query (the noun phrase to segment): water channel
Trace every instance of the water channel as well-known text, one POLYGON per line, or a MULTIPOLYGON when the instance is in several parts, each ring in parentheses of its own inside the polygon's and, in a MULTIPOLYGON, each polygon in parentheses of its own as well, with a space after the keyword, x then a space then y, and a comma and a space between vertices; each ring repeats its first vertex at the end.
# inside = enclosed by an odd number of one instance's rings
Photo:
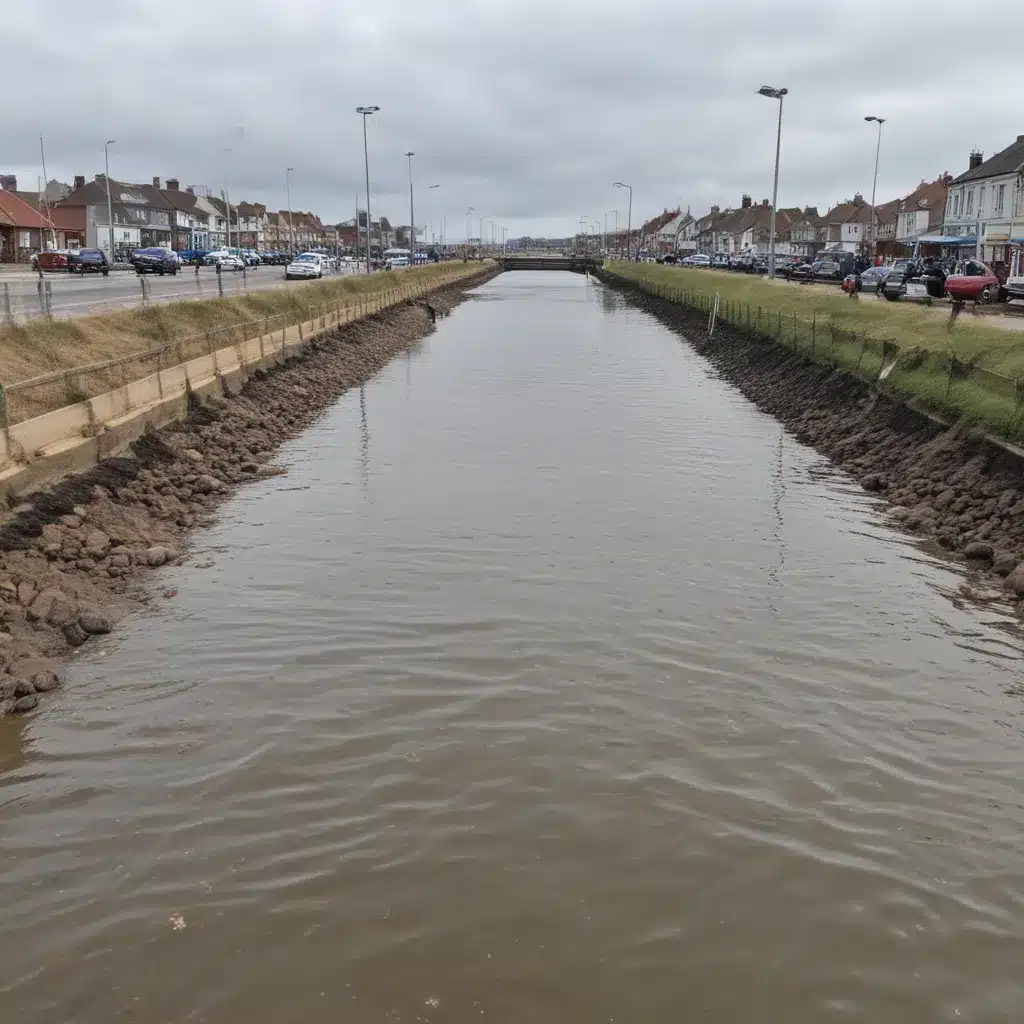
POLYGON ((189 564, 155 573, 153 587, 179 593, 84 653, 41 714, 0 723, 0 1020, 42 1022, 248 1022, 388 1021, 617 1022, 1019 1021, 1024 1015, 1024 763, 1021 641, 1005 613, 956 600, 961 569, 933 559, 887 525, 880 503, 784 433, 662 325, 621 295, 571 274, 514 272, 482 286, 426 339, 342 401, 276 459, 290 473, 241 489, 212 528, 196 534, 189 564))

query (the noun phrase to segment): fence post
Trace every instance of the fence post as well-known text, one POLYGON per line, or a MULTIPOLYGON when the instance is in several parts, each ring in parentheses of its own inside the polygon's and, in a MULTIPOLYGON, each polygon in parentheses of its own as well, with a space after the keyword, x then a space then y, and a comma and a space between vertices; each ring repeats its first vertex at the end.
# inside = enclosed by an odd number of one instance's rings
POLYGON ((37 281, 37 292, 40 309, 40 316, 46 316, 46 306, 44 290, 44 283, 41 273, 39 278, 37 281))
POLYGON ((816 330, 816 311, 812 316, 811 348, 811 355, 813 360, 815 352, 816 330))
POLYGON ((777 321, 777 329, 776 340, 781 342, 782 334, 782 316, 781 311, 779 311, 777 321))
POLYGON ((216 271, 218 294, 220 298, 224 297, 223 281, 222 268, 219 262, 216 265, 216 271))
POLYGON ((4 313, 6 322, 8 326, 14 326, 14 321, 11 303, 9 284, 5 282, 3 287, 4 291, 4 313))
POLYGON ((795 313, 793 313, 793 347, 795 350, 798 349, 798 332, 797 317, 795 313))
MULTIPOLYGON (((0 383, 0 427, 6 435, 9 428, 9 417, 6 391, 2 383, 0 383)), ((7 439, 9 451, 9 436, 7 439)))
POLYGON ((46 314, 47 320, 52 319, 52 283, 48 278, 44 283, 46 314))

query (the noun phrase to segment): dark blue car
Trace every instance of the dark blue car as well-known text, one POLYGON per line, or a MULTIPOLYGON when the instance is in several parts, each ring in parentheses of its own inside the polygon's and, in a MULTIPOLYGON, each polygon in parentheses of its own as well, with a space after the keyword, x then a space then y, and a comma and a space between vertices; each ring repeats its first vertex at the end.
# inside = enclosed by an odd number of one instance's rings
POLYGON ((168 273, 177 274, 179 267, 176 255, 168 250, 156 247, 135 250, 131 257, 131 261, 138 274, 149 273, 155 273, 161 275, 168 273))
POLYGON ((79 273, 83 275, 87 272, 101 273, 106 277, 109 273, 109 265, 104 252, 99 249, 84 248, 80 250, 68 252, 67 261, 67 268, 69 273, 79 273))

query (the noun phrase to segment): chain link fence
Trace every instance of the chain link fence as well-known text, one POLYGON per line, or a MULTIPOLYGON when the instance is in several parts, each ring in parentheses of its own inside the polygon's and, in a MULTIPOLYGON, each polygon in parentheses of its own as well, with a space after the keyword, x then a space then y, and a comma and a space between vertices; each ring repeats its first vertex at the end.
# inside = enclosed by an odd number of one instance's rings
MULTIPOLYGON (((137 274, 134 270, 113 270, 105 277, 99 274, 76 275, 57 272, 35 273, 24 271, 0 275, 0 308, 5 325, 13 326, 37 319, 63 319, 124 309, 143 308, 153 304, 247 295, 252 291, 282 288, 301 283, 286 281, 283 267, 276 265, 242 268, 234 271, 213 267, 185 265, 174 275, 137 274)), ((363 266, 352 263, 340 263, 325 274, 325 279, 366 274, 363 266)))

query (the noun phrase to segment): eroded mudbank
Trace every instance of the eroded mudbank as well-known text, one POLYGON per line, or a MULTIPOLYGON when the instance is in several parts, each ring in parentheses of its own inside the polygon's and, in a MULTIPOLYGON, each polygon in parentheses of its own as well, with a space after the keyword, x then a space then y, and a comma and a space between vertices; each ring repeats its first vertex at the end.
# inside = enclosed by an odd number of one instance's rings
POLYGON ((751 338, 721 323, 709 341, 705 317, 637 291, 634 301, 680 333, 752 402, 791 429, 795 436, 856 477, 865 489, 883 495, 894 507, 891 514, 907 529, 968 561, 976 568, 1002 576, 1006 598, 1020 603, 1024 595, 1024 461, 1004 448, 962 427, 946 427, 929 417, 883 395, 850 373, 808 360, 768 341, 751 338))
POLYGON ((237 485, 277 472, 268 463, 280 444, 304 430, 345 391, 366 381, 403 349, 430 331, 435 313, 443 313, 461 299, 465 289, 494 273, 490 270, 480 277, 364 321, 319 335, 301 357, 250 378, 240 394, 197 404, 185 421, 139 439, 125 456, 106 459, 93 469, 28 498, 8 515, 0 527, 0 715, 33 710, 41 694, 59 685, 60 658, 95 635, 109 633, 119 618, 160 596, 139 587, 141 574, 181 558, 188 530, 207 519, 237 485))

